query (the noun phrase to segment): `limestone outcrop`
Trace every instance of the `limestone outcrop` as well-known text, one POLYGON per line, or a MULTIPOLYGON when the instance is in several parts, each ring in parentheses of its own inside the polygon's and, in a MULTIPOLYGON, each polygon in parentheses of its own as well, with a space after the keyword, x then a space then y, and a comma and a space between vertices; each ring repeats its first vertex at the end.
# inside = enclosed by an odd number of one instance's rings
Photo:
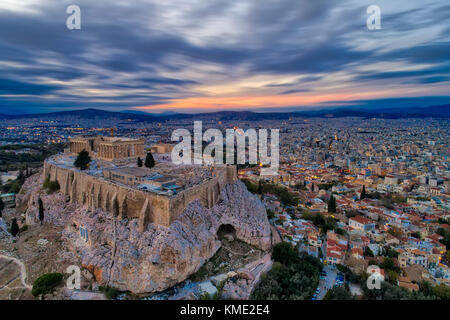
POLYGON ((67 250, 78 256, 80 265, 91 272, 98 283, 122 290, 128 290, 134 293, 146 293, 160 291, 172 286, 184 280, 199 269, 221 246, 218 236, 218 230, 223 226, 227 226, 227 230, 232 230, 234 237, 261 249, 268 250, 271 246, 272 239, 271 230, 264 206, 256 196, 249 193, 244 184, 239 181, 225 186, 221 191, 217 203, 209 209, 198 200, 191 202, 173 223, 168 227, 149 223, 143 233, 139 231, 139 219, 120 219, 103 210, 84 207, 69 202, 69 197, 61 193, 47 194, 40 189, 42 178, 34 176, 27 181, 21 201, 27 201, 26 220, 28 224, 38 223, 37 200, 40 196, 44 203, 45 213, 44 223, 51 223, 63 226, 63 238, 66 243, 67 250))

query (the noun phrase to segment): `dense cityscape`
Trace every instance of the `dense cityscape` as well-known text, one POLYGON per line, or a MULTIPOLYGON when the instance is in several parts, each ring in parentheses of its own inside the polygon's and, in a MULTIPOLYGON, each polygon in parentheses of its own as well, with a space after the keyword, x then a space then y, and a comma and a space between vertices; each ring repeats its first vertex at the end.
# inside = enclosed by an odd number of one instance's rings
MULTIPOLYGON (((449 213, 450 178, 449 173, 449 121, 445 119, 385 119, 350 117, 340 118, 292 118, 281 121, 218 120, 213 114, 204 123, 204 131, 208 128, 228 129, 271 128, 280 127, 280 166, 277 176, 260 176, 261 165, 238 164, 237 176, 264 204, 269 220, 285 248, 279 250, 296 250, 299 256, 305 255, 317 258, 321 265, 317 283, 313 282, 300 293, 294 288, 265 288, 273 279, 281 284, 282 273, 271 270, 251 294, 256 298, 299 299, 427 299, 434 298, 447 299, 450 276, 448 248, 450 244, 449 213), (384 283, 380 290, 368 290, 366 284, 372 266, 377 266, 384 283)), ((45 121, 37 117, 28 119, 3 120, 0 129, 2 144, 1 156, 3 201, 6 206, 4 217, 7 229, 17 194, 26 178, 41 170, 42 163, 46 158, 67 148, 69 140, 77 137, 98 135, 145 139, 145 150, 154 150, 159 145, 174 146, 170 135, 176 128, 194 128, 191 120, 176 119, 144 123, 131 119, 122 120, 114 119, 100 121, 80 118, 76 121, 59 117, 45 121)), ((235 292, 231 297, 242 299, 246 288, 241 288, 241 296, 235 292)), ((211 296, 219 292, 214 287, 205 289, 211 296)), ((25 226, 25 222, 19 218, 19 228, 25 226)))
POLYGON ((102 301, 99 316, 129 317, 132 312, 153 316, 159 313, 170 319, 279 318, 288 312, 296 316, 318 315, 334 317, 338 314, 359 319, 376 313, 406 318, 420 310, 444 316, 450 293, 450 5, 439 0, 238 0, 177 0, 97 1, 0 0, 0 302, 9 301, 6 310, 22 311, 12 304, 30 300, 37 315, 95 315, 91 310, 70 305, 102 301))

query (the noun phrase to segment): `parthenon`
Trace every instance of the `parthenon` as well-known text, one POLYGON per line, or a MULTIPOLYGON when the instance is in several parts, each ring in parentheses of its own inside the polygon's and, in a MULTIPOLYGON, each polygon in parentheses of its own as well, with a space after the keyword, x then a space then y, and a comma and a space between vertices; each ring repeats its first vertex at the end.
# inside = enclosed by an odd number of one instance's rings
POLYGON ((88 136, 80 136, 75 138, 70 138, 69 149, 70 154, 76 154, 83 150, 88 151, 91 157, 101 160, 109 161, 124 160, 129 160, 145 156, 144 139, 134 139, 114 137, 88 136))

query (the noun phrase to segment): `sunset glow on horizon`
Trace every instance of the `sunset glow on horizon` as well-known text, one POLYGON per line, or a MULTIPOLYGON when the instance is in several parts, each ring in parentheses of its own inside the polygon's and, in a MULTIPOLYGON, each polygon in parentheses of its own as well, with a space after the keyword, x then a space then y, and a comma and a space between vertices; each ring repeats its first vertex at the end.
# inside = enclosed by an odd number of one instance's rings
MULTIPOLYGON (((171 100, 171 103, 133 107, 133 109, 146 112, 163 111, 198 112, 209 112, 223 110, 251 110, 263 111, 268 108, 295 108, 300 111, 304 107, 329 107, 348 106, 362 100, 371 100, 400 97, 402 98, 419 96, 426 94, 421 88, 411 88, 402 91, 387 88, 383 90, 366 92, 340 93, 321 94, 315 93, 304 93, 301 95, 267 95, 251 96, 247 95, 225 96, 193 97, 171 100)), ((439 94, 439 90, 437 90, 436 94, 439 94)), ((435 92, 427 92, 428 94, 435 92)))

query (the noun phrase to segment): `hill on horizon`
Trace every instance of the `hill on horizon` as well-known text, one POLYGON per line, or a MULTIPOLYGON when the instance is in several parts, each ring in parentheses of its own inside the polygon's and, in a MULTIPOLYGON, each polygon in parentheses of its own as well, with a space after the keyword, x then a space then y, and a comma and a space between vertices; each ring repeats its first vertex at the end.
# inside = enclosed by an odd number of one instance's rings
POLYGON ((304 117, 309 118, 313 117, 326 118, 354 117, 395 119, 402 118, 423 118, 427 117, 450 118, 450 104, 416 108, 367 109, 346 107, 329 109, 321 109, 304 111, 282 112, 229 111, 220 111, 208 113, 198 113, 194 114, 178 113, 170 111, 158 114, 154 114, 141 111, 130 110, 120 111, 109 111, 101 109, 91 108, 43 113, 32 114, 10 115, 0 114, 0 119, 29 119, 72 117, 90 119, 100 119, 114 118, 123 120, 128 119, 147 122, 195 118, 197 120, 207 119, 222 120, 247 120, 254 121, 271 119, 280 120, 285 120, 294 117, 304 117))

